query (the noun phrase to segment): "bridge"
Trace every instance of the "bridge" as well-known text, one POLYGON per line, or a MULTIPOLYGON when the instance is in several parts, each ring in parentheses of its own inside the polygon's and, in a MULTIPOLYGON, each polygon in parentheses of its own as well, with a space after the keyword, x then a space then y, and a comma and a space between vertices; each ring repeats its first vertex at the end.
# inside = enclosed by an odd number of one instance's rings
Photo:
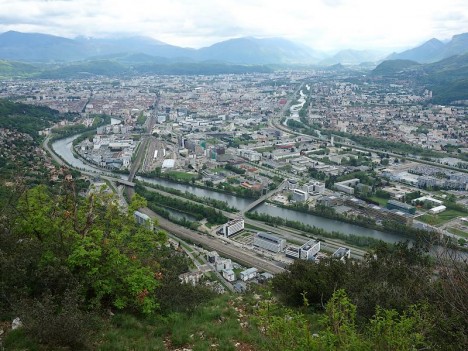
POLYGON ((279 192, 282 191, 286 183, 286 178, 277 188, 269 192, 247 206, 239 213, 243 216, 246 212, 248 212, 256 207, 262 203, 267 199, 279 192))
POLYGON ((131 188, 135 187, 135 183, 133 182, 128 181, 128 180, 117 178, 113 178, 111 179, 115 181, 119 184, 121 184, 126 186, 133 187, 131 188))

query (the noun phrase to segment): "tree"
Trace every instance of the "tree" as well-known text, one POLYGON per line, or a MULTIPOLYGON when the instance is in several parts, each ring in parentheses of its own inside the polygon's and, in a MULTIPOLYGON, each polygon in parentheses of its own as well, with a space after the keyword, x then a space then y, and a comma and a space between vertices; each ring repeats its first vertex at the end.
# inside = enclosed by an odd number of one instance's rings
POLYGON ((19 214, 13 229, 17 240, 23 240, 36 245, 39 265, 64 269, 71 275, 70 279, 77 280, 82 287, 81 291, 88 305, 98 307, 130 308, 146 313, 154 311, 157 306, 154 292, 159 283, 154 274, 158 271, 157 249, 165 240, 165 236, 162 232, 154 233, 143 226, 137 226, 133 217, 134 210, 145 205, 145 200, 136 196, 130 205, 128 213, 121 213, 118 207, 118 201, 114 196, 102 193, 94 193, 83 199, 79 198, 72 189, 64 189, 58 194, 53 194, 44 187, 40 186, 28 191, 20 198, 17 209, 19 214))

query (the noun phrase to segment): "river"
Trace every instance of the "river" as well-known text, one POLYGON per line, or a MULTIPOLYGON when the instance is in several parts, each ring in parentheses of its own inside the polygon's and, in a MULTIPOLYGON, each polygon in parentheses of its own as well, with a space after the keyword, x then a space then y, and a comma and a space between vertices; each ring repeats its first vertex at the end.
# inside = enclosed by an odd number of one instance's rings
MULTIPOLYGON (((330 231, 335 231, 347 234, 351 234, 375 238, 391 243, 406 240, 405 237, 374 230, 347 223, 295 211, 265 204, 262 204, 254 209, 258 212, 289 219, 312 225, 330 231)), ((197 187, 190 184, 183 184, 177 183, 164 179, 152 179, 138 176, 137 179, 150 183, 157 184, 182 191, 187 191, 197 196, 213 198, 217 200, 226 201, 229 205, 234 207, 239 210, 245 208, 252 200, 197 187)), ((76 168, 83 169, 94 172, 98 169, 85 163, 80 159, 76 158, 71 151, 72 145, 72 141, 79 136, 72 136, 52 143, 52 149, 59 155, 69 164, 76 168)), ((114 175, 118 178, 122 175, 114 175)))

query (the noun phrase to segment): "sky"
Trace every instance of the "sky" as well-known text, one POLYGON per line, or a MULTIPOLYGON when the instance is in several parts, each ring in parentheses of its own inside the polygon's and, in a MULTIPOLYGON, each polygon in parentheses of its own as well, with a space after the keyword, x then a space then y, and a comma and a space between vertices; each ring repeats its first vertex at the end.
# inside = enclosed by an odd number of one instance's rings
POLYGON ((196 48, 207 46, 220 41, 244 36, 263 37, 281 37, 297 41, 320 51, 336 51, 340 49, 375 50, 392 51, 416 46, 431 38, 449 39, 455 34, 468 32, 468 0, 287 0, 279 1, 273 0, 0 0, 0 33, 10 30, 45 33, 72 38, 77 36, 98 37, 143 35, 175 45, 196 48))

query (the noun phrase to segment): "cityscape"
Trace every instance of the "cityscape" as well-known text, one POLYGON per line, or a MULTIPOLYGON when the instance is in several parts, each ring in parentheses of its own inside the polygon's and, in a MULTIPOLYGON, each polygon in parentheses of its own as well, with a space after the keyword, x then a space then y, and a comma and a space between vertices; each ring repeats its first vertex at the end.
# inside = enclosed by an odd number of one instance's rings
MULTIPOLYGON (((161 41, 143 24, 151 22, 138 6, 133 10, 123 5, 108 10, 128 26, 114 32, 108 28, 108 15, 97 5, 102 34, 90 23, 87 11, 76 11, 76 18, 66 27, 57 19, 80 4, 80 0, 54 4, 31 1, 37 12, 48 18, 37 32, 30 31, 29 11, 18 0, 8 5, 0 35, 0 335, 0 350, 234 350, 467 350, 468 337, 468 33, 462 33, 466 11, 450 21, 454 29, 443 31, 438 17, 431 17, 433 29, 424 35, 414 32, 404 45, 380 36, 383 29, 374 23, 376 33, 338 37, 332 30, 322 37, 303 34, 315 26, 286 11, 277 29, 285 34, 277 37, 272 24, 263 27, 244 16, 236 30, 232 17, 236 7, 228 0, 222 10, 229 10, 218 34, 208 31, 219 6, 204 1, 206 19, 195 16, 201 9, 175 0, 174 6, 191 11, 179 32, 161 21, 158 34, 169 42, 161 41), (141 17, 141 23, 118 12, 124 10, 141 17), (247 32, 257 27, 258 37, 231 34, 247 32), (284 29, 285 24, 297 18, 297 28, 284 29), (361 48, 365 44, 375 44, 374 51, 361 48), (324 46, 327 37, 336 41, 324 46)), ((314 1, 319 13, 355 14, 350 1, 314 1)), ((237 5, 258 14, 260 3, 237 5)), ((168 4, 161 5, 161 12, 176 19, 168 4)), ((445 14, 438 6, 429 5, 425 11, 445 14)), ((423 25, 412 6, 407 5, 416 23, 423 25)), ((464 9, 456 0, 448 0, 452 9, 464 9)), ((369 14, 386 20, 368 4, 369 14)), ((312 16, 311 7, 305 6, 303 16, 312 16)), ((266 11, 273 17, 274 3, 266 11)))

